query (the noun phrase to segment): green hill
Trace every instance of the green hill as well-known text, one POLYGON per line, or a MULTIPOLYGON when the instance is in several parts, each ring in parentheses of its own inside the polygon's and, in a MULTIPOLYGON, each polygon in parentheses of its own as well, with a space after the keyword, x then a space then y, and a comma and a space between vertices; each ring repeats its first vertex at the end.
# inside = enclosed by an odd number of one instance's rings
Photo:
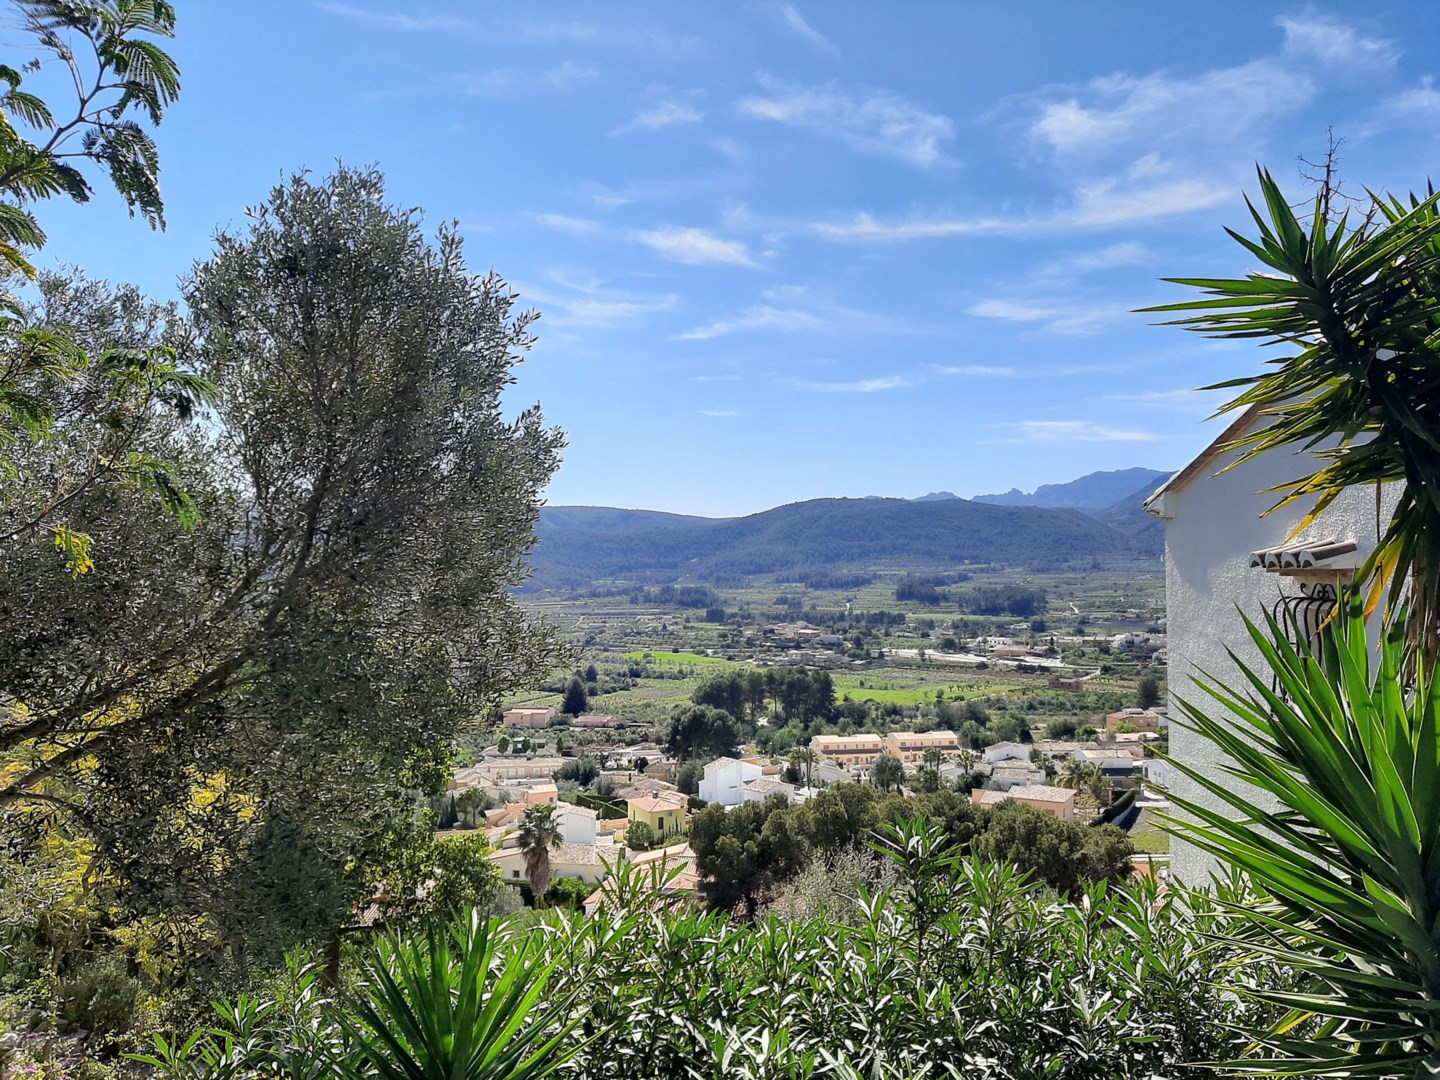
POLYGON ((583 587, 593 582, 618 579, 645 582, 731 580, 786 572, 958 566, 970 562, 1041 568, 1095 558, 1149 557, 1156 548, 1079 511, 1025 506, 994 506, 959 499, 926 501, 868 497, 864 499, 822 499, 790 504, 741 518, 719 519, 664 517, 658 524, 648 511, 561 507, 545 508, 537 531, 541 541, 532 553, 533 587, 583 587))

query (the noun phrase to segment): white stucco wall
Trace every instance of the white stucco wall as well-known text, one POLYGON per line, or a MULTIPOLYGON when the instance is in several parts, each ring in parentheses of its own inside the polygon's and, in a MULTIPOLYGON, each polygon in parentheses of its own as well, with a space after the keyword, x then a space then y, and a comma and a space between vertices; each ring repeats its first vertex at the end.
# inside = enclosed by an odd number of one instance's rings
MULTIPOLYGON (((1219 708, 1194 682, 1199 670, 1225 682, 1236 672, 1225 651, 1228 646, 1248 664, 1260 662, 1236 606, 1256 621, 1283 594, 1296 595, 1300 590, 1294 581, 1249 565, 1250 551, 1282 545, 1314 504, 1294 504, 1264 518, 1260 515, 1276 501, 1276 495, 1259 493, 1312 472, 1311 458, 1274 451, 1220 475, 1219 471, 1240 456, 1233 452, 1217 456, 1186 482, 1167 492, 1150 507, 1166 519, 1166 588, 1169 640, 1169 686, 1173 719, 1177 697, 1219 708)), ((1356 562, 1373 549, 1377 535, 1376 491, 1372 486, 1346 492, 1296 540, 1354 540, 1359 546, 1356 562)), ((1217 774, 1220 757, 1214 745, 1173 723, 1170 728, 1170 753, 1179 761, 1208 774, 1217 774)), ((1212 858, 1192 846, 1176 842, 1172 871, 1188 884, 1203 884, 1217 868, 1212 858)), ((1177 774, 1172 790, 1178 795, 1219 809, 1216 800, 1201 793, 1193 782, 1177 774)), ((1381 527, 1393 508, 1394 491, 1382 499, 1381 527)))
POLYGON ((743 800, 743 784, 749 780, 758 779, 763 775, 761 767, 752 763, 732 760, 717 768, 713 762, 706 768, 699 787, 699 796, 704 802, 728 806, 739 806, 743 800))

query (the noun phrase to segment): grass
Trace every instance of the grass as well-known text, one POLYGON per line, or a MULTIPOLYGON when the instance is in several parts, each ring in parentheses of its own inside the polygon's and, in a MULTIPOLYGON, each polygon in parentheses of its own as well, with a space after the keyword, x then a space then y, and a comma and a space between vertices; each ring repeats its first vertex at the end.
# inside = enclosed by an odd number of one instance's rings
MULTIPOLYGON (((721 667, 732 666, 734 662, 718 657, 707 656, 691 652, 681 652, 657 650, 649 650, 648 654, 652 665, 672 664, 678 666, 696 666, 721 667)), ((625 654, 627 660, 644 662, 647 651, 636 651, 625 654)))
POLYGON ((1139 830, 1131 834, 1130 839, 1137 852, 1147 854, 1170 854, 1170 838, 1169 834, 1159 829, 1151 827, 1139 830))

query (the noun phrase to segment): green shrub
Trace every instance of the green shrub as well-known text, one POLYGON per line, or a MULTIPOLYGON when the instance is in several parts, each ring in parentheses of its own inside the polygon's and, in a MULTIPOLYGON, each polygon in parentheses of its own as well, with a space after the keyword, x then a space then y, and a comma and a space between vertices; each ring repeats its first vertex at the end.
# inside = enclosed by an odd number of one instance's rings
POLYGON ((141 984, 129 974, 123 961, 114 957, 103 957, 92 962, 60 980, 57 987, 58 1017, 73 1026, 95 1032, 117 1033, 127 1031, 131 1027, 141 996, 141 984))

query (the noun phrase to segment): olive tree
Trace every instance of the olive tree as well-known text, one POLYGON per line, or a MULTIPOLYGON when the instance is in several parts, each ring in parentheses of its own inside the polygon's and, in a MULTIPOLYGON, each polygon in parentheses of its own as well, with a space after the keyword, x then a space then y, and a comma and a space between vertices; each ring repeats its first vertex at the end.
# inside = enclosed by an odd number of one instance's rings
POLYGON ((1 808, 57 806, 93 832, 131 902, 170 912, 200 909, 239 934, 251 912, 267 913, 300 892, 332 898, 304 918, 299 931, 337 922, 398 849, 425 829, 415 796, 440 790, 455 732, 492 706, 506 689, 545 674, 558 654, 555 636, 525 618, 508 591, 523 581, 540 499, 564 442, 533 407, 507 419, 499 400, 531 340, 531 319, 502 280, 468 273, 459 237, 448 228, 427 239, 417 213, 388 205, 378 172, 343 168, 323 181, 299 174, 276 188, 242 232, 224 233, 185 285, 195 362, 218 393, 206 425, 160 424, 147 433, 153 451, 178 460, 197 512, 185 523, 132 490, 104 486, 80 491, 67 510, 95 540, 104 572, 73 579, 48 572, 43 536, 0 537, 0 674, 9 720, 0 719, 1 808), (335 887, 282 888, 316 876, 335 887))

